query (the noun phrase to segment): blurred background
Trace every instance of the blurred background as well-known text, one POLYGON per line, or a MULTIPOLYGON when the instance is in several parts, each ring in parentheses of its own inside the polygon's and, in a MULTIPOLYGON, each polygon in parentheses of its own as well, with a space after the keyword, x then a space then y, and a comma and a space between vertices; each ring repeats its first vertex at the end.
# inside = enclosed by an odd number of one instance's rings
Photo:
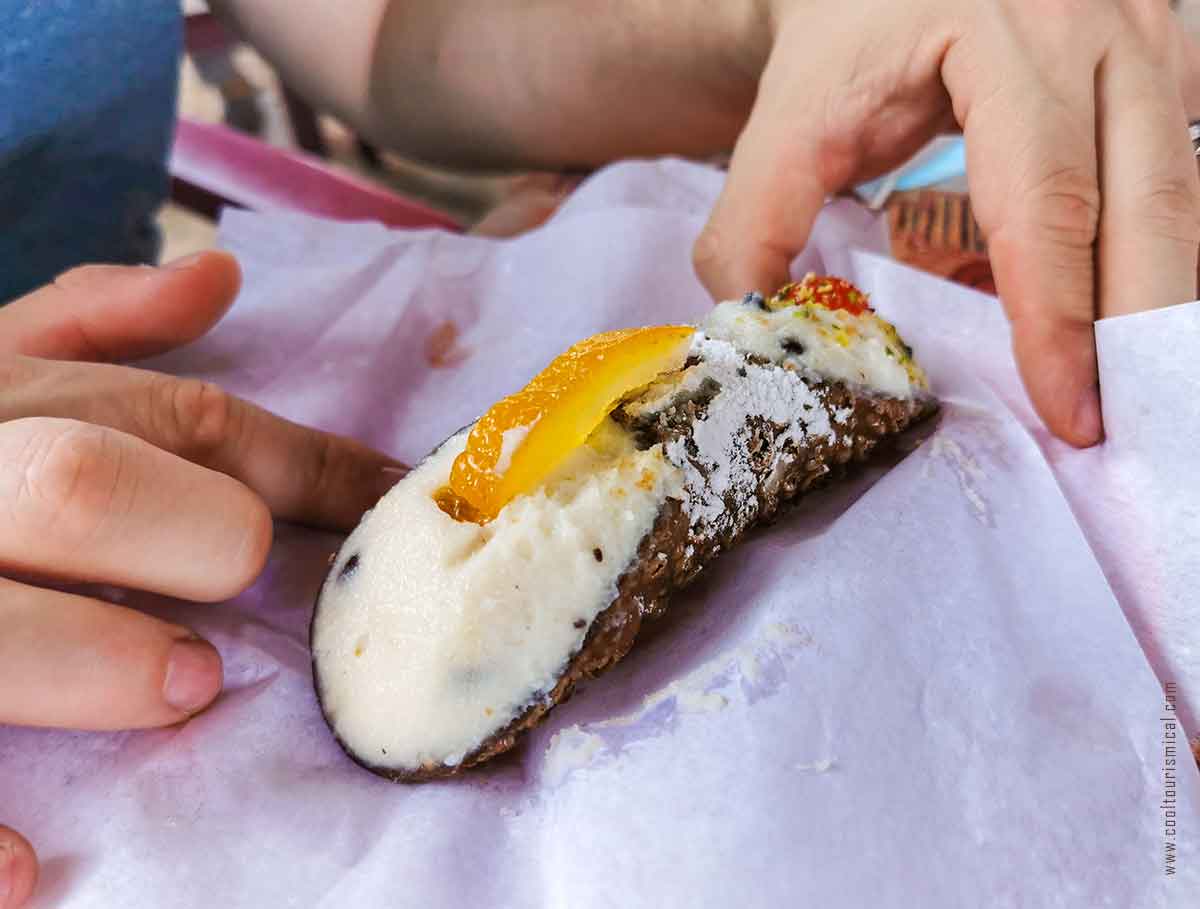
MULTIPOLYGON (((519 176, 496 176, 456 173, 435 168, 366 146, 333 117, 307 108, 302 101, 286 92, 271 67, 249 47, 233 42, 226 47, 214 47, 209 37, 189 35, 189 49, 180 64, 179 116, 201 123, 224 124, 277 147, 307 151, 323 156, 331 168, 366 178, 447 214, 465 226, 474 225, 506 197, 527 182, 519 176)), ((212 221, 176 203, 168 203, 159 216, 164 238, 163 261, 213 245, 217 229, 212 221)), ((191 25, 208 10, 204 0, 180 0, 191 25)))
MULTIPOLYGON (((271 67, 250 48, 204 27, 205 0, 180 0, 189 20, 188 52, 181 62, 179 112, 182 118, 204 124, 222 124, 278 148, 300 150, 321 158, 335 172, 348 173, 440 210, 466 228, 477 224, 491 213, 483 231, 500 234, 531 223, 512 223, 514 219, 496 207, 533 183, 540 186, 543 177, 462 174, 428 166, 369 146, 331 116, 310 109, 280 83, 271 67)), ((926 189, 885 194, 896 257, 923 268, 986 290, 992 289, 985 247, 964 194, 926 189)), ((161 258, 165 261, 214 244, 216 225, 208 218, 170 202, 159 216, 165 240, 161 258)), ((1194 39, 1200 38, 1200 0, 1179 0, 1174 6, 1194 39)), ((516 222, 529 222, 528 214, 519 214, 516 222)))

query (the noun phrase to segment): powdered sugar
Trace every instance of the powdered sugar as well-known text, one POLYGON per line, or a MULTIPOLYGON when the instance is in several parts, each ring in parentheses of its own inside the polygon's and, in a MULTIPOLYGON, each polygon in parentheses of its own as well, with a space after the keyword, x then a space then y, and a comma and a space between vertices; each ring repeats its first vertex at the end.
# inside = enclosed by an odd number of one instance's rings
POLYGON ((799 374, 772 364, 763 366, 748 362, 744 354, 730 342, 699 337, 692 349, 702 362, 690 368, 695 388, 710 378, 721 387, 702 418, 697 419, 690 437, 671 440, 664 449, 668 460, 683 470, 686 493, 685 504, 694 532, 717 528, 730 519, 725 502, 729 496, 743 501, 754 496, 758 483, 747 444, 748 421, 757 418, 786 429, 775 439, 771 466, 773 474, 788 457, 790 448, 807 445, 817 436, 832 438, 833 431, 827 411, 818 396, 799 374))

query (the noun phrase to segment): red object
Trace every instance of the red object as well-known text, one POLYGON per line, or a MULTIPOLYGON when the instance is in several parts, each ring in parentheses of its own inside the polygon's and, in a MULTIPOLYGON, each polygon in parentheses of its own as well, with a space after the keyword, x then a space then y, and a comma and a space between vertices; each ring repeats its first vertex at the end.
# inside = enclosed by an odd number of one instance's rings
POLYGON ((859 316, 868 309, 866 297, 852 284, 844 279, 827 276, 807 276, 804 280, 787 285, 780 290, 780 296, 797 305, 812 303, 833 310, 841 309, 859 316))
POLYGON ((204 53, 228 48, 235 40, 221 22, 212 13, 195 13, 186 15, 184 25, 184 41, 188 53, 204 53))
POLYGON ((983 234, 973 215, 967 195, 929 190, 920 190, 893 194, 888 203, 892 251, 895 258, 910 265, 994 295, 996 290, 983 234))
POLYGON ((214 218, 222 204, 258 210, 293 210, 338 220, 373 220, 395 228, 440 228, 457 232, 463 228, 455 220, 435 210, 402 197, 364 179, 336 169, 316 157, 271 146, 226 127, 180 119, 169 164, 173 182, 173 197, 185 207, 214 218))

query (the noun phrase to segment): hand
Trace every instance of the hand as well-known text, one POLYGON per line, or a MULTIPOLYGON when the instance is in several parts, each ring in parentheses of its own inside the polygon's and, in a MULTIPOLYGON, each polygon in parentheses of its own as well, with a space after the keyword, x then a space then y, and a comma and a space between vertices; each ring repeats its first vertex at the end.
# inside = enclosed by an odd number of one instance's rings
MULTIPOLYGON (((220 601, 239 593, 259 575, 272 541, 272 516, 348 530, 400 474, 397 463, 352 441, 301 427, 232 397, 210 384, 99 362, 146 356, 179 346, 204 334, 230 306, 240 281, 236 262, 224 253, 207 253, 161 269, 93 266, 78 269, 0 311, 0 575, 105 582, 198 601, 220 601)), ((222 666, 217 650, 188 630, 137 611, 0 577, 0 723, 99 730, 151 727, 181 722, 208 705, 221 689, 222 666)), ((37 872, 29 844, 0 827, 0 909, 19 905, 37 872)))
POLYGON ((0 826, 0 909, 18 909, 25 904, 35 887, 38 869, 36 858, 33 849, 24 837, 7 827, 0 826))
POLYGON ((848 10, 844 1, 771 0, 774 41, 752 114, 736 145, 725 189, 695 249, 700 277, 718 299, 739 296, 748 289, 768 290, 786 281, 788 263, 803 247, 826 195, 899 165, 936 133, 960 125, 966 139, 972 205, 988 240, 998 291, 1012 324, 1015 356, 1035 407, 1053 433, 1080 447, 1102 438, 1093 319, 1185 302, 1196 297, 1197 248, 1200 243, 1200 182, 1189 142, 1182 88, 1196 84, 1191 48, 1164 0, 926 0, 904 3, 862 0, 848 10))
POLYGON ((470 230, 472 234, 497 238, 513 237, 539 227, 550 218, 582 180, 582 176, 539 171, 508 179, 499 199, 470 230))

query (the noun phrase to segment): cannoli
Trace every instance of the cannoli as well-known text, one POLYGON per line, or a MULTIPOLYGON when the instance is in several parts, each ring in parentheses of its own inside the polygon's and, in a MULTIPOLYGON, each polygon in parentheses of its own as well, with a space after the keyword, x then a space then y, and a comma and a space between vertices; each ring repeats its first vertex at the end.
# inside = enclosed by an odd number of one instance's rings
POLYGON ((716 306, 701 325, 642 328, 599 335, 570 348, 526 387, 444 442, 385 496, 341 546, 317 600, 311 628, 315 687, 325 718, 344 750, 362 766, 393 780, 418 781, 453 775, 507 751, 583 680, 600 672, 627 654, 644 622, 663 613, 671 595, 781 508, 871 454, 878 444, 937 410, 925 376, 895 329, 872 310, 865 295, 842 280, 811 275, 768 298, 755 294, 716 306))

